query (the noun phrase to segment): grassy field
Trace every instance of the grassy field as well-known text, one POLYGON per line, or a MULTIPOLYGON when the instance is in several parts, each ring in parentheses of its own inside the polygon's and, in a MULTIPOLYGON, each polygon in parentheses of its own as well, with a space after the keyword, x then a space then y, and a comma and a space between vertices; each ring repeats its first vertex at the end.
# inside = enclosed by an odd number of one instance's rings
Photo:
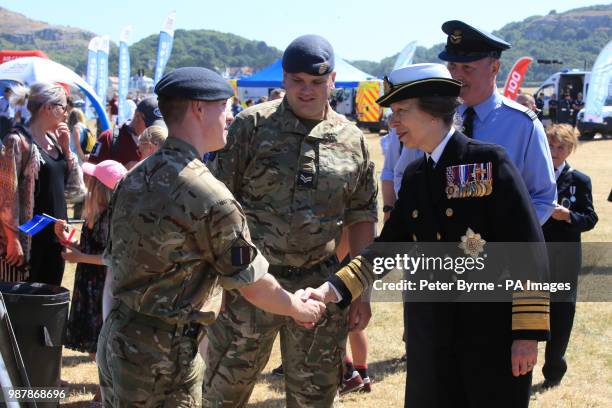
MULTIPOLYGON (((610 346, 612 342, 612 303, 578 303, 572 338, 567 354, 569 369, 561 386, 548 392, 538 392, 538 384, 542 383, 541 364, 536 367, 534 377, 534 392, 531 407, 542 408, 583 408, 612 406, 612 354, 610 346)), ((370 343, 369 367, 374 383, 372 393, 347 395, 341 399, 340 406, 348 408, 367 407, 403 407, 404 389, 404 365, 398 360, 403 355, 401 304, 389 303, 378 303, 373 305, 373 317, 367 331, 370 343)), ((583 240, 590 242, 610 242, 612 238, 612 204, 606 201, 612 187, 612 140, 595 140, 582 143, 578 150, 569 160, 572 166, 588 174, 592 179, 595 205, 600 221, 594 230, 583 235, 583 240)), ((63 406, 86 407, 93 396, 97 382, 97 370, 87 355, 64 349, 62 378, 70 382, 70 396, 63 406)), ((279 347, 275 347, 270 361, 254 391, 250 406, 263 408, 284 407, 284 381, 270 376, 270 370, 280 363, 279 347)), ((368 135, 370 149, 379 171, 382 166, 382 155, 378 135, 368 135)), ((63 286, 73 288, 74 267, 69 266, 64 278, 63 286)), ((540 361, 543 361, 543 348, 541 343, 540 361)))

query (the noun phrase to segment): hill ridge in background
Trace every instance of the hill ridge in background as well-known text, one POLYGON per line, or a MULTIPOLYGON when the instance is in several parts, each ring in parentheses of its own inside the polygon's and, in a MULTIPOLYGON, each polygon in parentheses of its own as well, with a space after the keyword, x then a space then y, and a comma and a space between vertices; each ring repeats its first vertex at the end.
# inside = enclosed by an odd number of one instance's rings
MULTIPOLYGON (((600 51, 612 37, 612 4, 578 8, 561 13, 553 11, 544 16, 532 16, 521 21, 508 23, 493 33, 512 43, 513 47, 502 55, 502 66, 498 79, 502 83, 515 60, 526 55, 538 59, 555 59, 564 61, 564 65, 545 65, 534 63, 530 66, 525 81, 536 85, 551 74, 565 68, 590 69, 600 51)), ((202 66, 220 71, 230 67, 250 67, 257 70, 269 65, 282 55, 281 51, 261 41, 249 40, 233 34, 203 29, 195 30, 177 29, 171 57, 167 69, 191 65, 202 66)), ((0 49, 39 49, 47 53, 49 57, 73 69, 80 74, 85 73, 88 41, 96 34, 89 31, 67 26, 54 25, 30 19, 26 16, 0 7, 0 49)), ((147 75, 152 76, 157 50, 158 32, 130 45, 131 67, 133 75, 139 69, 144 69, 147 75)), ((380 78, 390 71, 398 54, 379 61, 350 61, 358 68, 380 78)), ((440 43, 428 48, 420 46, 416 50, 414 62, 440 62, 437 56, 444 46, 444 35, 440 29, 440 43)), ((117 46, 113 42, 111 46, 109 73, 114 76, 117 71, 117 46)))
MULTIPOLYGON (((512 43, 512 48, 502 54, 502 65, 497 81, 504 82, 510 69, 516 60, 523 56, 531 56, 534 60, 527 73, 525 83, 540 83, 553 73, 565 68, 583 69, 592 67, 599 52, 612 38, 612 4, 573 9, 562 13, 557 13, 553 10, 544 16, 531 16, 519 22, 511 22, 492 33, 512 43), (563 61, 563 65, 545 65, 536 63, 536 59, 555 59, 563 61)), ((382 59, 379 63, 371 61, 351 61, 355 66, 374 75, 381 77, 390 72, 398 54, 382 59)), ((440 29, 440 43, 428 48, 419 46, 415 52, 414 63, 429 62, 443 62, 437 59, 445 44, 445 36, 440 29)))
MULTIPOLYGON (((269 65, 282 55, 281 50, 268 46, 265 42, 249 40, 237 35, 209 30, 189 30, 175 29, 172 55, 167 65, 167 69, 191 65, 201 66, 221 71, 228 67, 250 67, 256 70, 269 65)), ((36 49, 42 50, 52 59, 72 69, 81 75, 85 73, 87 61, 87 47, 91 38, 98 34, 77 28, 52 24, 30 19, 22 14, 0 7, 0 49, 11 49, 15 50, 36 49)), ((131 70, 134 75, 138 69, 144 69, 146 75, 153 76, 158 43, 158 32, 136 42, 130 46, 131 70)), ((116 43, 111 43, 109 59, 109 72, 111 76, 117 76, 118 50, 116 43)))

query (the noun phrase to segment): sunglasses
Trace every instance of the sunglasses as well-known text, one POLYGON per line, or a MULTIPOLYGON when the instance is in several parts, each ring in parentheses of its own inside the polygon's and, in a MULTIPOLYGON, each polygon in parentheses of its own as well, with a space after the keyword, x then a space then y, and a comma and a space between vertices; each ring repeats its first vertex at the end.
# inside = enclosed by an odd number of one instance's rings
POLYGON ((66 105, 65 105, 57 103, 52 104, 55 106, 61 107, 62 114, 63 113, 65 113, 67 111, 68 107, 67 103, 66 105))

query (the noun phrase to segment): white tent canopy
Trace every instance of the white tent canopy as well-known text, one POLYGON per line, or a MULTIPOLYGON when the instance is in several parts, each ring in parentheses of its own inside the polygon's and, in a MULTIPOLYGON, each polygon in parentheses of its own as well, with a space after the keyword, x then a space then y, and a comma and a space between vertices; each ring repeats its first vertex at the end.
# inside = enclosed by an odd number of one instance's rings
POLYGON ((66 67, 58 63, 48 59, 37 57, 26 57, 13 60, 0 65, 0 80, 12 80, 26 85, 30 85, 36 82, 63 83, 77 87, 82 90, 91 101, 97 113, 101 120, 102 128, 106 129, 110 127, 103 105, 98 98, 93 88, 82 78, 73 71, 66 67))

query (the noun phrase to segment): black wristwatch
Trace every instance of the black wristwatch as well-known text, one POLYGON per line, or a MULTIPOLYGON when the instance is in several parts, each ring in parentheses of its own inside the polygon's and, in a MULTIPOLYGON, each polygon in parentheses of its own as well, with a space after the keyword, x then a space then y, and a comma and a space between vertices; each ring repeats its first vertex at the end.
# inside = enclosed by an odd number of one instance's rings
POLYGON ((394 208, 394 206, 388 205, 384 205, 383 208, 383 213, 387 213, 392 211, 394 208))

